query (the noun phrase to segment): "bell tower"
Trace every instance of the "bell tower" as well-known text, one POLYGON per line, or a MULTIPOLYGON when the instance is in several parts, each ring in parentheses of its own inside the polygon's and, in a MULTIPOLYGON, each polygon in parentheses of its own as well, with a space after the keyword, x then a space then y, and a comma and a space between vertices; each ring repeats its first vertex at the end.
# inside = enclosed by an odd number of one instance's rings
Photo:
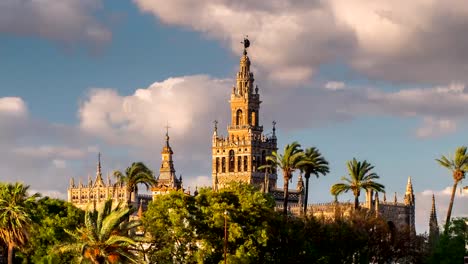
POLYGON ((236 84, 232 89, 230 99, 231 121, 227 128, 228 132, 228 137, 223 137, 218 135, 217 121, 215 121, 215 126, 213 136, 212 156, 213 158, 212 171, 213 189, 221 188, 231 181, 243 182, 256 185, 260 187, 268 185, 268 189, 275 187, 277 177, 276 172, 262 171, 256 169, 260 166, 265 164, 265 158, 277 149, 277 142, 275 133, 274 122, 273 127, 273 132, 268 136, 263 134, 263 126, 260 125, 259 114, 261 101, 258 87, 254 85, 254 75, 250 70, 251 63, 247 51, 251 43, 246 37, 243 42, 244 46, 243 54, 240 59, 239 68, 236 78, 236 84))

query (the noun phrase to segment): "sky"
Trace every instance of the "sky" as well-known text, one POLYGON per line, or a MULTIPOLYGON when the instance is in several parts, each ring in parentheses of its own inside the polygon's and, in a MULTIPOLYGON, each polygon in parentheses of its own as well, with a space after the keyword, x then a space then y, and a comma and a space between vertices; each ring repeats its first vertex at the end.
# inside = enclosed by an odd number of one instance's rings
MULTIPOLYGON (((453 153, 456 147, 467 144, 468 80, 468 35, 462 34, 468 25, 468 2, 453 0, 417 0, 413 1, 357 0, 304 1, 290 0, 255 1, 203 0, 124 0, 120 1, 100 0, 2 0, 0 4, 0 154, 0 181, 23 181, 34 190, 56 197, 65 198, 69 181, 73 176, 76 182, 95 175, 98 151, 102 153, 102 165, 105 174, 124 169, 135 161, 143 161, 156 172, 159 168, 165 128, 168 121, 177 174, 182 174, 185 187, 210 185, 212 120, 219 120, 219 132, 225 135, 229 117, 229 97, 242 51, 241 41, 247 34, 251 42, 249 54, 261 98, 260 122, 268 134, 276 120, 279 152, 288 142, 297 141, 304 147, 316 146, 330 163, 331 172, 326 176, 311 180, 310 203, 331 201, 330 186, 346 175, 346 162, 354 157, 372 163, 390 198, 396 192, 399 200, 403 199, 407 178, 411 175, 416 197, 417 232, 427 231, 432 193, 436 195, 439 224, 445 219, 452 181, 450 172, 437 164, 434 159, 453 153)), ((468 195, 457 191, 453 216, 468 216, 468 195)), ((340 201, 352 200, 351 195, 342 195, 340 201)))

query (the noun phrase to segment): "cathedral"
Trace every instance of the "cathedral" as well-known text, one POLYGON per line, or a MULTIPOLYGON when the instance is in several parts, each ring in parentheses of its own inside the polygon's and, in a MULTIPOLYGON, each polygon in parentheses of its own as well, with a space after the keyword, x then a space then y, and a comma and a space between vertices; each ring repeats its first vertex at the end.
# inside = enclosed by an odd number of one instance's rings
POLYGON ((95 181, 88 177, 88 183, 83 185, 80 178, 79 184, 75 185, 73 177, 70 181, 68 191, 68 201, 83 210, 91 210, 99 206, 109 199, 114 201, 114 204, 123 203, 127 203, 127 197, 130 197, 131 205, 135 208, 139 208, 139 214, 147 207, 148 203, 158 195, 165 194, 177 189, 190 194, 184 190, 182 183, 182 175, 178 179, 175 173, 172 148, 170 147, 168 130, 166 130, 166 137, 165 143, 161 152, 162 162, 159 171, 159 175, 156 179, 156 183, 151 190, 152 194, 128 193, 125 184, 112 183, 108 174, 106 182, 104 182, 102 176, 100 154, 98 156, 98 160, 95 181))
MULTIPOLYGON (((254 185, 264 192, 269 193, 274 197, 277 205, 277 210, 281 210, 283 199, 283 189, 277 187, 277 180, 278 176, 276 170, 259 169, 259 167, 266 164, 266 157, 277 151, 276 122, 272 121, 272 132, 265 134, 260 121, 260 106, 261 102, 258 86, 254 84, 254 75, 251 71, 251 62, 247 52, 250 42, 246 38, 243 43, 244 49, 240 61, 235 84, 232 88, 229 101, 230 107, 230 123, 227 128, 227 136, 220 135, 218 130, 217 121, 214 122, 214 130, 212 136, 212 188, 216 191, 224 187, 231 182, 241 182, 254 185)), ((80 182, 76 186, 72 178, 68 190, 68 201, 80 208, 85 209, 93 208, 109 199, 120 202, 126 202, 130 195, 132 205, 139 208, 139 216, 150 201, 158 195, 163 195, 175 190, 184 192, 190 196, 190 191, 185 191, 182 184, 182 176, 177 177, 174 169, 173 151, 170 145, 168 128, 166 128, 165 143, 161 152, 162 161, 160 167, 156 185, 151 189, 151 194, 128 194, 124 184, 112 184, 108 175, 106 183, 102 178, 100 157, 99 155, 95 181, 89 177, 86 186, 80 182)), ((393 201, 387 201, 385 192, 381 201, 378 193, 366 192, 366 201, 361 206, 376 213, 386 219, 390 225, 399 228, 409 227, 411 232, 415 233, 415 199, 411 178, 408 178, 405 194, 403 202, 398 202, 396 192, 393 201)), ((353 204, 332 202, 319 204, 310 204, 307 211, 311 216, 334 218, 338 213, 345 215, 351 212, 353 204)), ((301 215, 304 201, 304 184, 302 175, 298 175, 297 188, 289 190, 289 212, 294 215, 301 215)), ((435 205, 431 214, 431 230, 435 230, 437 226, 437 219, 435 215, 435 205)))

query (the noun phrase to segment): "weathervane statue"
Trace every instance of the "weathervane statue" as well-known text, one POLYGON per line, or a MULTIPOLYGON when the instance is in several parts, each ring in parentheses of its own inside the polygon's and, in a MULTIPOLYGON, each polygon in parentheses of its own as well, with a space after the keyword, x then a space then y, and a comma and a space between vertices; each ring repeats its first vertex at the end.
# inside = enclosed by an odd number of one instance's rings
POLYGON ((248 54, 247 53, 247 48, 249 48, 250 44, 250 42, 248 38, 248 35, 247 35, 243 38, 245 39, 241 42, 244 46, 244 55, 248 54))

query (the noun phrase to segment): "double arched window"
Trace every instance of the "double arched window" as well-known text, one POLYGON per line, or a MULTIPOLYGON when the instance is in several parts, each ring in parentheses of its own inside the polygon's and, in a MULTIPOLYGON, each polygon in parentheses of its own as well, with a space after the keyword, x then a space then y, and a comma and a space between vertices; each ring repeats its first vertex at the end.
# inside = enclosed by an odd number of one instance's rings
POLYGON ((229 153, 229 172, 234 172, 235 164, 235 155, 234 150, 230 150, 229 153))

